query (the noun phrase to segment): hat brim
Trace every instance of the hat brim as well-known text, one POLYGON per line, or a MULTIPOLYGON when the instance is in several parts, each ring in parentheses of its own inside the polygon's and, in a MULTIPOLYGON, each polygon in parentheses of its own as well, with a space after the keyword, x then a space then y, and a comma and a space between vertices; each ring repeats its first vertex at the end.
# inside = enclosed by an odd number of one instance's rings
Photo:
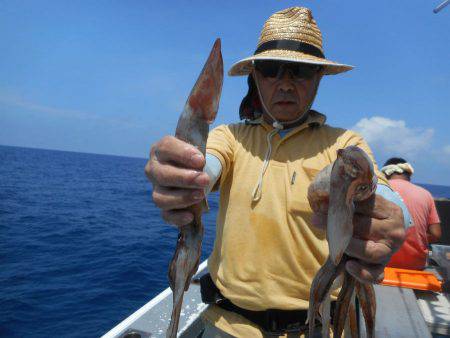
POLYGON ((238 76, 249 75, 253 69, 253 60, 276 60, 288 62, 297 62, 324 66, 324 75, 332 75, 342 73, 350 70, 354 68, 354 66, 339 63, 322 58, 296 51, 278 49, 268 50, 246 58, 239 61, 232 65, 228 73, 231 76, 238 76))

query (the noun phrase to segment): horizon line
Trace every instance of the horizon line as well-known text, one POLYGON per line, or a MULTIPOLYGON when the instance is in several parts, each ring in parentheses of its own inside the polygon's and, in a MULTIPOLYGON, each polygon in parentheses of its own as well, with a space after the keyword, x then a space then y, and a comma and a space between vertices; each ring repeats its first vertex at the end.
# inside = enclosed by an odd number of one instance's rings
MULTIPOLYGON (((26 146, 10 145, 4 144, 0 144, 0 147, 8 147, 19 148, 49 151, 63 152, 74 153, 91 155, 110 156, 127 158, 149 160, 147 159, 149 158, 126 155, 109 154, 105 153, 98 153, 69 150, 55 149, 43 148, 26 146)), ((422 183, 416 182, 416 184, 420 185, 424 185, 440 187, 446 187, 450 188, 450 185, 441 185, 430 183, 422 183)))
POLYGON ((57 149, 44 148, 29 146, 11 145, 9 144, 0 144, 0 147, 6 147, 21 148, 28 149, 41 150, 48 151, 65 152, 82 154, 95 155, 107 156, 122 157, 126 158, 143 159, 148 160, 148 158, 129 155, 123 155, 104 153, 97 153, 85 151, 57 149))

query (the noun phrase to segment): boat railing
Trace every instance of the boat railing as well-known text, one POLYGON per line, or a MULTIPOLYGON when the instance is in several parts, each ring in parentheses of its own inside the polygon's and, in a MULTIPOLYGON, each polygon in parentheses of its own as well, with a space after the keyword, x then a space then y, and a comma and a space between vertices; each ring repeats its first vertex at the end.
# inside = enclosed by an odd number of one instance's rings
MULTIPOLYGON (((172 292, 170 288, 167 288, 139 309, 102 336, 102 338, 137 338, 160 337, 165 337, 167 328, 169 323, 172 309, 172 292)), ((203 324, 200 317, 202 313, 208 306, 201 301, 199 284, 191 283, 189 290, 185 293, 180 318, 179 330, 178 336, 183 338, 190 337, 196 337, 200 335, 203 329, 203 324)), ((196 275, 204 274, 207 270, 207 262, 206 260, 199 265, 196 275)))

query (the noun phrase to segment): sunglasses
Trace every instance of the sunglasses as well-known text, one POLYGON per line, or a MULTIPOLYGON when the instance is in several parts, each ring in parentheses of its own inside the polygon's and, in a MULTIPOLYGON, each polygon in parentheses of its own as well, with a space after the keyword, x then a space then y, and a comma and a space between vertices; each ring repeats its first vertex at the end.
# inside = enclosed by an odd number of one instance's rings
POLYGON ((301 63, 293 62, 283 62, 272 60, 255 60, 254 63, 255 69, 259 71, 263 77, 277 78, 281 78, 284 74, 285 71, 289 71, 295 78, 304 79, 311 79, 322 67, 318 65, 313 65, 301 63))

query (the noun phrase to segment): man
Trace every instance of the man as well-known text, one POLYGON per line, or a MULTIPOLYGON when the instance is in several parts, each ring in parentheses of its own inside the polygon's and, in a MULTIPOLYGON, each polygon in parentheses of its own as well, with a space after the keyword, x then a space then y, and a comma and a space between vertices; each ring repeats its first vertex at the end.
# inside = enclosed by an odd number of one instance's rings
POLYGON ((429 243, 433 243, 439 241, 441 234, 440 220, 436 208, 432 195, 425 189, 410 182, 412 174, 414 173, 413 167, 405 160, 401 158, 390 158, 384 165, 382 171, 388 179, 391 186, 402 198, 408 209, 413 221, 414 226, 408 229, 405 241, 398 252, 393 255, 388 265, 392 267, 417 270, 421 270, 425 268, 429 243))
MULTIPOLYGON (((308 8, 293 7, 273 14, 265 23, 255 54, 234 64, 228 74, 232 76, 248 75, 249 90, 240 107, 240 115, 247 122, 220 126, 209 133, 206 159, 193 147, 169 136, 153 145, 146 172, 153 185, 153 200, 162 211, 162 217, 169 223, 181 226, 192 221, 192 215, 185 208, 205 198, 204 187, 220 188, 220 204, 217 222, 215 246, 207 262, 211 278, 202 291, 227 299, 219 304, 210 306, 204 316, 207 321, 204 337, 263 337, 263 332, 280 335, 296 327, 298 335, 306 317, 311 282, 328 255, 323 216, 313 217, 307 198, 307 187, 320 170, 335 160, 337 150, 352 145, 360 146, 373 158, 371 151, 363 139, 351 131, 331 127, 325 124, 325 116, 311 109, 322 76, 348 71, 353 67, 328 60, 323 54, 321 34, 308 8)), ((374 283, 382 281, 384 266, 403 241, 404 233, 403 215, 400 207, 377 194, 368 201, 357 206, 358 214, 354 217, 355 232, 346 253, 353 258, 346 265, 347 271, 360 280, 374 283)), ((381 189, 388 197, 396 199, 381 174, 377 171, 381 189)))

